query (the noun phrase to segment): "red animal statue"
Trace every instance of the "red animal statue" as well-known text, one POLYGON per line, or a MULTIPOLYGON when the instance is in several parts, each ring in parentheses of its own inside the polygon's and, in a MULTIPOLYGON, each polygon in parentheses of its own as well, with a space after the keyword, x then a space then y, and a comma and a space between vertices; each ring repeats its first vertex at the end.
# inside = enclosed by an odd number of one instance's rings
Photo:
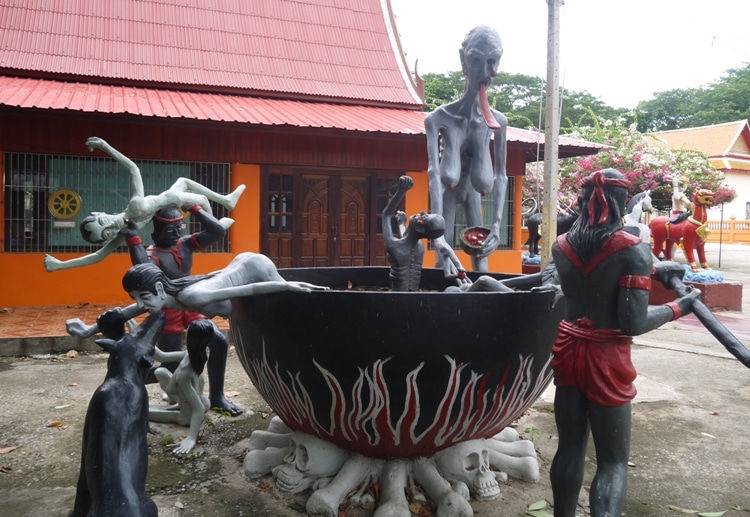
POLYGON ((704 246, 710 230, 707 224, 707 209, 713 205, 715 195, 711 190, 703 189, 697 189, 691 197, 695 207, 693 214, 686 219, 677 223, 671 223, 668 216, 661 216, 652 219, 649 226, 653 240, 653 254, 658 258, 662 253, 665 260, 672 260, 672 249, 675 244, 680 245, 692 271, 699 272, 701 268, 710 269, 706 260, 704 246), (700 266, 696 263, 693 250, 697 250, 700 266))

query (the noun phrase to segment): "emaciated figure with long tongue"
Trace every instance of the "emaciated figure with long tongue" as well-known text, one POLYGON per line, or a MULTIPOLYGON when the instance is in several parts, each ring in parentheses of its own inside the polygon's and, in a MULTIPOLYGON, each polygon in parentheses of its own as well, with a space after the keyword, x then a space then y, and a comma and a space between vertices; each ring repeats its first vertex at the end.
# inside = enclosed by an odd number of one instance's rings
POLYGON ((446 223, 445 236, 432 241, 436 249, 437 267, 444 269, 447 277, 465 278, 462 267, 451 250, 457 204, 462 205, 468 227, 482 226, 481 197, 494 191, 495 202, 493 224, 490 232, 478 254, 472 257, 472 268, 476 271, 487 271, 487 256, 496 249, 500 241, 500 226, 504 209, 507 183, 506 166, 506 143, 507 121, 505 115, 489 107, 486 90, 496 73, 503 52, 501 40, 496 31, 486 26, 478 26, 467 34, 459 51, 463 70, 466 80, 464 93, 459 100, 439 107, 425 118, 428 149, 428 170, 431 213, 443 215, 446 223), (494 166, 489 145, 494 131, 494 166))

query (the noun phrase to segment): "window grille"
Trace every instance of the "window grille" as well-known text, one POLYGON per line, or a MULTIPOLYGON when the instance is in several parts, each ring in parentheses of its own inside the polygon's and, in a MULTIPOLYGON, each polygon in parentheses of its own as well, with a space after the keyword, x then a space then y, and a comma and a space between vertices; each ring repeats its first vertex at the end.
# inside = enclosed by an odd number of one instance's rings
MULTIPOLYGON (((100 247, 84 240, 79 230, 80 222, 92 212, 122 213, 131 197, 131 183, 128 171, 111 158, 52 155, 8 152, 4 154, 4 251, 23 253, 92 253, 100 247)), ((207 163, 134 160, 141 172, 146 196, 167 190, 180 177, 187 177, 204 185, 219 194, 228 194, 230 184, 230 168, 228 163, 207 163)), ((206 252, 228 252, 228 237, 219 242, 202 251, 206 252)), ((227 217, 227 209, 211 201, 212 214, 218 218, 227 217)), ((145 243, 149 242, 153 227, 151 222, 140 231, 145 243)), ((189 232, 197 231, 201 225, 188 217, 189 232)))
POLYGON ((268 177, 267 220, 267 228, 268 234, 267 238, 268 254, 276 263, 277 267, 286 268, 293 267, 292 244, 294 228, 293 209, 294 211, 293 178, 292 174, 270 173, 268 177))

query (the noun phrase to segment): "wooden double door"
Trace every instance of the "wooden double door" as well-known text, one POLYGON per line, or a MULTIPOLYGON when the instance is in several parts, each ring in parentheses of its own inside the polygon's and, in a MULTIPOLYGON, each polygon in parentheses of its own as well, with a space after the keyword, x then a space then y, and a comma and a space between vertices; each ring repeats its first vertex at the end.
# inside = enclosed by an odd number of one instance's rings
POLYGON ((381 229, 380 213, 387 202, 389 189, 397 180, 399 173, 371 171, 361 173, 357 172, 269 167, 264 170, 263 182, 267 203, 266 222, 261 226, 262 252, 271 258, 278 267, 321 267, 387 265, 381 229))

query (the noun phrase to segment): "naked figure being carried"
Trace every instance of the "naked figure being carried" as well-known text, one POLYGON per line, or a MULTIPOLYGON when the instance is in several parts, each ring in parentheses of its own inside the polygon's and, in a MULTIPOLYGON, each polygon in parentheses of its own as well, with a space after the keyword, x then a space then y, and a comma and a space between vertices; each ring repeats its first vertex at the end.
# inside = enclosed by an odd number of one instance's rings
POLYGON ((428 150, 428 172, 431 213, 442 215, 446 223, 444 236, 433 241, 436 252, 436 266, 443 269, 447 277, 458 277, 462 268, 451 249, 457 206, 462 206, 468 227, 482 226, 481 197, 493 191, 495 204, 491 230, 478 254, 472 257, 472 269, 476 271, 488 271, 487 257, 499 246, 502 215, 504 210, 507 184, 506 163, 506 145, 507 121, 505 115, 489 107, 486 90, 497 73, 498 64, 503 52, 501 40, 497 32, 487 26, 480 26, 471 30, 465 38, 459 52, 466 81, 464 92, 459 100, 439 107, 425 118, 428 150), (494 165, 490 150, 490 142, 494 134, 494 165))
MULTIPOLYGON (((119 231, 127 228, 127 220, 134 222, 139 229, 148 224, 158 210, 174 206, 188 209, 197 205, 211 215, 210 201, 215 201, 231 211, 236 205, 239 198, 245 189, 245 185, 239 185, 230 195, 221 195, 198 183, 187 178, 178 178, 168 190, 156 195, 145 195, 143 181, 140 170, 136 164, 102 139, 97 137, 90 137, 85 144, 91 151, 98 148, 108 153, 130 173, 132 194, 126 208, 120 214, 108 214, 94 211, 81 222, 80 227, 83 238, 90 242, 104 245, 94 253, 64 261, 46 254, 43 265, 48 272, 90 265, 100 262, 119 247, 125 245, 125 238, 119 231)), ((224 228, 228 228, 235 222, 229 218, 222 218, 220 222, 224 228)))

